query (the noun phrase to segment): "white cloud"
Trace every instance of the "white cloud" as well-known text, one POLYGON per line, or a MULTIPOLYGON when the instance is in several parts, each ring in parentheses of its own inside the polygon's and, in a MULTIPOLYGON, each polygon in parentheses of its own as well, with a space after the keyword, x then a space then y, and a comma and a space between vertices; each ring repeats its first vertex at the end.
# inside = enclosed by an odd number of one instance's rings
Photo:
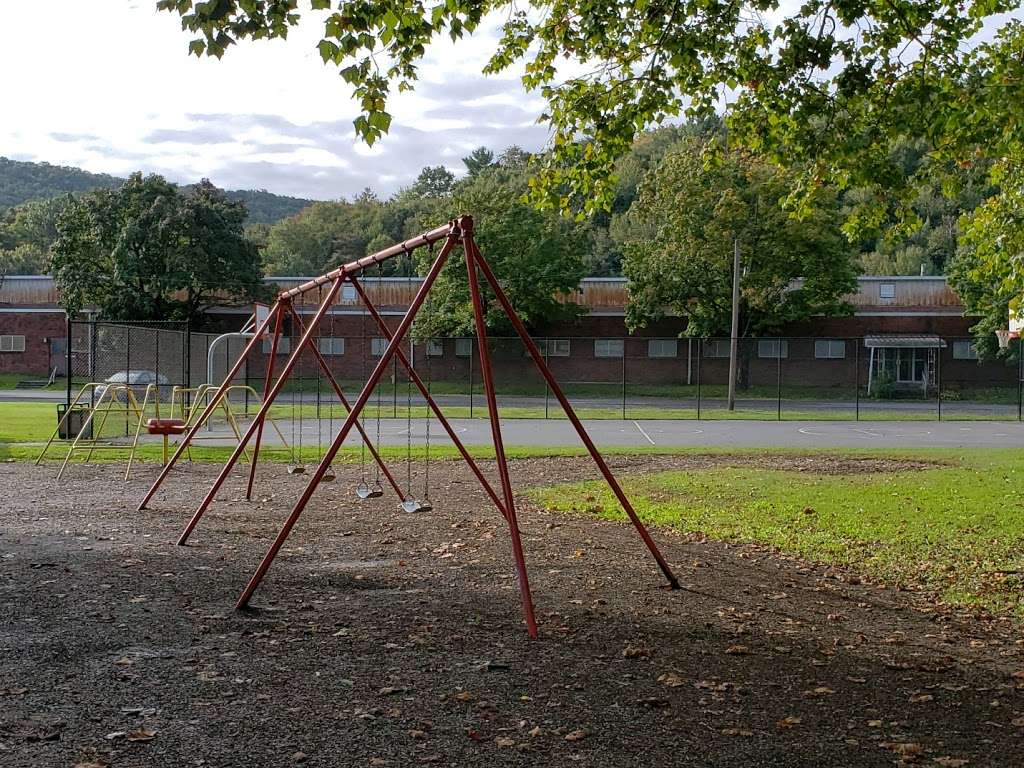
POLYGON ((395 95, 390 105, 394 117, 391 134, 371 149, 355 140, 350 120, 358 113, 347 86, 333 68, 323 65, 315 47, 321 27, 313 20, 290 33, 288 41, 246 42, 232 48, 221 61, 187 56, 188 35, 174 14, 156 12, 153 0, 125 4, 114 0, 51 0, 19 4, 17 21, 0 24, 0 71, 4 71, 4 118, 0 122, 0 154, 123 175, 135 170, 163 173, 174 181, 191 182, 205 175, 221 186, 253 186, 301 196, 332 198, 352 195, 369 185, 385 195, 410 182, 426 164, 461 168, 460 156, 482 144, 498 152, 512 142, 536 151, 546 139, 546 130, 532 124, 542 107, 536 98, 527 96, 514 76, 486 79, 478 74, 492 51, 499 20, 488 20, 474 36, 454 43, 445 38, 431 48, 421 68, 423 79, 415 92, 395 95))

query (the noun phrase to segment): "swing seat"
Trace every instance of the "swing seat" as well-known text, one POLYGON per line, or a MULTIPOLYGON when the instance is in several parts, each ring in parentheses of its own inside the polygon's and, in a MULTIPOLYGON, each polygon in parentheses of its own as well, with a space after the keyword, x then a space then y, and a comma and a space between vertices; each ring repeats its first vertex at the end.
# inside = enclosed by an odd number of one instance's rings
POLYGON ((430 512, 433 508, 432 504, 429 499, 425 499, 424 501, 418 502, 417 512, 430 512))
POLYGON ((421 506, 419 501, 411 499, 401 501, 399 506, 400 510, 409 513, 413 513, 421 511, 421 506))
POLYGON ((383 496, 383 488, 379 485, 371 488, 364 482, 360 482, 356 488, 356 494, 360 499, 377 498, 383 496))
POLYGON ((299 465, 289 465, 287 469, 287 474, 293 475, 304 474, 306 470, 305 466, 299 465))
POLYGON ((332 470, 327 470, 321 478, 321 482, 332 482, 336 480, 336 475, 332 470))
POLYGON ((149 434, 166 436, 183 434, 187 431, 185 421, 181 419, 169 418, 151 418, 146 421, 146 429, 149 434))

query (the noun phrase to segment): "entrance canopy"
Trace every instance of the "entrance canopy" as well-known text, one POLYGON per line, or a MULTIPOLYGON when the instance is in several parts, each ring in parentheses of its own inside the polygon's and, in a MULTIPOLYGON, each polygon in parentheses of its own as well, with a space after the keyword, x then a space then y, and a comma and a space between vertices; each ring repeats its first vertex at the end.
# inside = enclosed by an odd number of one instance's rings
POLYGON ((934 335, 876 335, 864 337, 864 346, 869 349, 884 348, 924 348, 933 349, 946 348, 946 342, 934 335))

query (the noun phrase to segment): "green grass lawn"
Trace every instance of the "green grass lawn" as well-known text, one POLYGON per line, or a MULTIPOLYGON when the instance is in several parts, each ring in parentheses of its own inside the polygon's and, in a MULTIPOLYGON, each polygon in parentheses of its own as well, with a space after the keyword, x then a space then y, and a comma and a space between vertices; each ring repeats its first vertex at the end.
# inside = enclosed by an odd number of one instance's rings
MULTIPOLYGON (((858 572, 883 582, 924 588, 941 596, 946 602, 1024 615, 1024 451, 1005 449, 978 449, 969 452, 917 451, 911 456, 942 462, 940 467, 880 474, 832 475, 767 469, 729 467, 631 477, 625 484, 643 520, 731 542, 758 542, 809 560, 851 566, 858 572)), ((533 491, 537 501, 552 509, 625 519, 614 498, 601 483, 583 483, 533 491)))

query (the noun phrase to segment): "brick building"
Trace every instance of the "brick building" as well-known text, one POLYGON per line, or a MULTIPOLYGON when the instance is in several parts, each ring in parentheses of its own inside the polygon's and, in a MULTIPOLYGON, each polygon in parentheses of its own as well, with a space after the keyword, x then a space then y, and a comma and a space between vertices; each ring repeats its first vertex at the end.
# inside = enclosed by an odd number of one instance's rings
MULTIPOLYGON (((943 277, 871 277, 859 278, 857 291, 846 299, 855 307, 853 316, 822 317, 790 326, 780 338, 743 340, 744 375, 751 384, 775 382, 779 377, 825 387, 885 381, 894 387, 925 392, 941 384, 943 388, 1005 386, 1016 383, 1016 370, 1000 363, 979 365, 970 337, 971 317, 965 316, 962 304, 943 277)), ((587 278, 570 298, 586 311, 579 319, 538 330, 555 374, 566 381, 616 381, 622 378, 638 383, 722 383, 727 379, 728 339, 692 340, 678 337, 685 327, 683 319, 671 316, 631 336, 625 331, 626 284, 623 278, 587 278)), ((66 319, 51 277, 13 275, 0 286, 0 373, 44 376, 53 371, 63 376, 66 345, 66 319)), ((385 343, 373 330, 351 286, 345 286, 323 325, 320 344, 341 377, 359 378, 385 343)), ((428 361, 433 376, 454 380, 466 377, 473 364, 473 340, 446 339, 417 347, 416 358, 428 361)), ((364 278, 365 288, 388 322, 396 325, 420 283, 418 278, 364 278)), ((494 339, 496 374, 526 376, 522 348, 517 340, 494 339)), ((208 331, 231 331, 240 328, 252 311, 246 307, 217 307, 208 312, 208 331)), ((250 361, 248 375, 258 377, 264 366, 269 347, 250 361)), ((319 297, 314 292, 301 297, 300 313, 311 314, 319 297)), ((278 277, 270 281, 286 289, 307 279, 278 277)), ((287 341, 279 351, 288 352, 287 341)))

